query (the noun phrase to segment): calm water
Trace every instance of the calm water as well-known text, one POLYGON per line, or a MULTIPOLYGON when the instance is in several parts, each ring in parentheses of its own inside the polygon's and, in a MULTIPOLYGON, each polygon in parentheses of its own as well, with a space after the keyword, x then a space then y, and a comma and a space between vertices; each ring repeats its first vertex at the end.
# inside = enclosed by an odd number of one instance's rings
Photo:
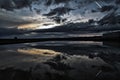
POLYGON ((1 45, 0 48, 0 74, 4 76, 1 77, 0 75, 0 79, 8 80, 4 78, 6 76, 13 78, 15 77, 16 79, 14 80, 18 80, 18 78, 23 77, 22 74, 27 74, 28 71, 29 75, 30 76, 26 76, 26 80, 31 80, 29 79, 36 80, 57 80, 55 79, 62 80, 67 80, 65 79, 74 80, 90 80, 88 79, 97 80, 109 80, 107 79, 114 80, 119 80, 120 70, 120 51, 119 44, 118 42, 116 46, 114 43, 112 44, 108 42, 102 42, 86 41, 88 42, 82 41, 50 41, 52 42, 48 42, 28 43, 23 44, 5 45, 1 45), (14 76, 12 77, 12 74, 19 75, 18 77, 14 76), (23 73, 18 72, 21 70, 23 73), (7 73, 10 73, 11 76, 7 76, 10 75, 7 73), (30 75, 32 75, 32 79, 31 77, 30 75), (26 73, 24 72, 25 70, 26 72, 26 73), (3 73, 4 71, 4 75, 3 73))

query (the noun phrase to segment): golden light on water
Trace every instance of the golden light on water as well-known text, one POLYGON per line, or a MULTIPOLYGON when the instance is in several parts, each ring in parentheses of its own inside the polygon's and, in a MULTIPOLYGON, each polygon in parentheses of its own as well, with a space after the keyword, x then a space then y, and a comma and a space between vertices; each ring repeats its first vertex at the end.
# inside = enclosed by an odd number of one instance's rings
POLYGON ((52 50, 42 49, 38 49, 32 48, 30 49, 18 49, 17 51, 21 53, 31 55, 35 55, 48 56, 55 56, 61 53, 59 52, 57 52, 52 50))

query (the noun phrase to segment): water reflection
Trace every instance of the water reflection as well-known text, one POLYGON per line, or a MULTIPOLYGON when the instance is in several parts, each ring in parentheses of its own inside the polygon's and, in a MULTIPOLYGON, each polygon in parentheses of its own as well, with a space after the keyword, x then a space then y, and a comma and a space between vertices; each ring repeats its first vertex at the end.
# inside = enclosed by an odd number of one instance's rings
POLYGON ((16 50, 20 53, 22 53, 31 55, 35 55, 48 56, 54 56, 60 54, 59 52, 56 52, 52 50, 40 49, 31 48, 27 49, 20 49, 16 50))
POLYGON ((101 42, 92 42, 68 41, 50 41, 52 42, 48 42, 30 43, 24 44, 8 45, 0 46, 0 76, 0 80, 9 80, 4 77, 8 75, 8 73, 11 73, 9 77, 13 80, 13 79, 18 80, 20 79, 23 80, 25 79, 23 75, 21 74, 27 75, 29 76, 25 76, 27 80, 68 80, 66 79, 73 80, 91 80, 89 79, 96 80, 119 80, 120 70, 120 48, 118 47, 111 46, 105 45, 101 42), (11 75, 14 74, 14 76, 11 75))

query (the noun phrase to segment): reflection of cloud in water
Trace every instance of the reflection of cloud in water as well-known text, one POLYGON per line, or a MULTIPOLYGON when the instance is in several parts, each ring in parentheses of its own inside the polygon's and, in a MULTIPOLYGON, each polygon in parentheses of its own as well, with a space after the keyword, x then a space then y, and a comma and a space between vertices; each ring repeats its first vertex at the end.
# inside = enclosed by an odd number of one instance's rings
MULTIPOLYGON (((99 73, 101 65, 102 66, 110 66, 105 61, 98 57, 90 58, 87 56, 76 55, 62 54, 62 53, 51 50, 46 49, 26 48, 20 48, 16 49, 15 47, 15 50, 2 50, 0 53, 0 57, 1 61, 0 62, 0 68, 6 69, 4 68, 11 67, 12 65, 13 69, 16 69, 27 70, 31 69, 32 70, 31 75, 33 76, 34 80, 38 79, 43 80, 56 80, 56 77, 60 76, 62 76, 58 78, 62 78, 59 80, 67 80, 65 79, 71 80, 69 79, 76 80, 84 80, 95 79, 97 74, 99 73)), ((105 72, 103 72, 99 74, 101 76, 103 74, 108 74, 105 72)), ((113 73, 108 73, 111 74, 115 74, 113 73)), ((74 53, 76 53, 75 50, 74 53)), ((8 70, 7 74, 9 72, 8 70)))
MULTIPOLYGON (((37 43, 25 44, 7 45, 3 47, 2 45, 0 48, 1 48, 0 55, 0 70, 3 69, 5 69, 6 73, 9 73, 9 71, 7 72, 6 68, 11 67, 16 70, 17 69, 23 70, 27 71, 31 69, 31 74, 34 79, 34 80, 38 79, 39 80, 57 80, 55 79, 64 80, 94 80, 94 79, 98 80, 102 78, 102 80, 115 80, 115 79, 118 75, 115 74, 120 74, 120 67, 119 61, 120 63, 120 58, 119 52, 120 54, 120 49, 118 48, 104 46, 101 42, 87 42, 81 41, 83 42, 77 41, 52 41, 50 42, 45 42, 37 43), (104 79, 107 77, 109 79, 104 79), (95 78, 100 78, 98 79, 95 78)), ((0 79, 1 80, 6 80, 4 79, 0 79)))
POLYGON ((84 46, 87 45, 85 46, 96 45, 103 46, 103 42, 91 41, 45 41, 47 42, 43 42, 29 43, 25 43, 26 45, 33 46, 61 46, 70 45, 71 46, 76 45, 80 45, 84 46))
POLYGON ((93 78, 94 80, 93 75, 95 78, 95 76, 98 71, 98 69, 96 68, 92 68, 92 66, 99 66, 106 65, 106 64, 102 59, 98 58, 96 58, 92 59, 87 56, 80 56, 76 55, 78 56, 75 55, 71 56, 66 60, 63 60, 65 61, 63 62, 68 64, 69 62, 70 66, 71 66, 75 69, 70 71, 70 75, 68 75, 72 77, 76 80, 88 80, 90 77, 92 79, 93 78))
POLYGON ((2 50, 0 52, 0 68, 4 68, 12 66, 17 68, 28 69, 30 68, 28 67, 34 66, 38 63, 44 62, 50 59, 59 54, 61 53, 57 52, 56 52, 52 50, 40 49, 31 49, 33 48, 29 49, 18 49, 14 48, 16 49, 2 50))
POLYGON ((56 52, 52 50, 42 49, 38 49, 32 48, 30 49, 18 49, 18 52, 31 55, 35 55, 48 56, 54 56, 60 54, 59 52, 56 52))

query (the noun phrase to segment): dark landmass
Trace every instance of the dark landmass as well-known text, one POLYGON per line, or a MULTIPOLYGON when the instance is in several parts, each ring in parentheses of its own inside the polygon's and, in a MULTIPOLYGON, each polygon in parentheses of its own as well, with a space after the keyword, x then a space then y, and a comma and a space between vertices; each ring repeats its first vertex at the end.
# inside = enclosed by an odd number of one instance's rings
POLYGON ((13 39, 0 39, 0 44, 11 44, 26 43, 37 42, 52 41, 102 41, 106 43, 104 44, 110 44, 105 42, 105 41, 109 42, 107 41, 112 42, 117 42, 118 43, 120 39, 120 32, 112 32, 110 33, 106 33, 102 35, 104 36, 100 36, 88 37, 70 37, 56 38, 39 38, 29 39, 31 38, 27 39, 19 39, 16 37, 13 39))
MULTIPOLYGON (((0 44, 12 44, 25 43, 38 42, 51 41, 100 41, 107 40, 109 39, 104 39, 100 36, 96 36, 98 37, 75 37, 61 38, 43 38, 29 39, 17 39, 17 37, 16 37, 13 39, 0 39, 0 44)), ((118 40, 116 39, 110 39, 113 40, 118 40)))

